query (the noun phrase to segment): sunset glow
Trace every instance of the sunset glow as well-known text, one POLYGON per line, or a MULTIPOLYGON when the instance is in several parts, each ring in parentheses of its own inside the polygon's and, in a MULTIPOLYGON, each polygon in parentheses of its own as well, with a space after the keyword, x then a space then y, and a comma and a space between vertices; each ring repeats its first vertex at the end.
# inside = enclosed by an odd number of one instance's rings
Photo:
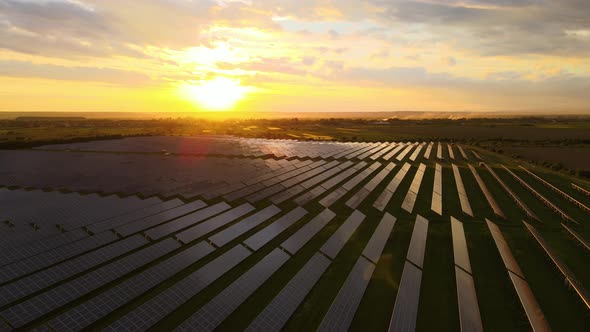
POLYGON ((193 84, 184 84, 179 89, 181 95, 191 101, 195 102, 205 110, 218 111, 228 110, 234 107, 236 103, 243 99, 246 96, 248 88, 241 86, 239 80, 232 79, 221 77, 193 84))
POLYGON ((590 2, 575 0, 522 1, 440 0, 378 1, 345 0, 341 1, 253 1, 213 0, 208 1, 62 0, 0 0, 0 111, 197 111, 232 109, 245 112, 259 110, 278 112, 303 111, 506 111, 523 110, 588 111, 590 104, 587 92, 590 88, 590 29, 587 18, 590 14, 590 2))

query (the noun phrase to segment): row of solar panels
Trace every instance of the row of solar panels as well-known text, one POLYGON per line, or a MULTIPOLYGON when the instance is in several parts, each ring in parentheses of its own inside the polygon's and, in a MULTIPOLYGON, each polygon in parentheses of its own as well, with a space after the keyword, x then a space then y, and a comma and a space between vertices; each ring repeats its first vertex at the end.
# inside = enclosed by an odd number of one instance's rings
MULTIPOLYGON (((303 205, 327 192, 340 182, 353 175, 366 166, 365 162, 354 164, 350 162, 345 162, 341 164, 337 161, 327 162, 323 160, 314 162, 310 160, 299 162, 302 167, 280 174, 280 169, 268 179, 266 175, 258 180, 267 179, 258 184, 253 180, 254 185, 248 187, 245 192, 242 188, 225 196, 234 200, 250 192, 250 188, 265 188, 246 196, 247 200, 253 203, 270 196, 273 203, 278 204, 297 196, 294 201, 299 205, 303 205)), ((62 230, 76 230, 74 227, 85 226, 88 222, 84 223, 84 218, 76 219, 76 224, 50 224, 41 231, 28 227, 24 237, 13 237, 5 242, 5 246, 27 240, 31 237, 39 237, 58 233, 62 230), (57 225, 61 227, 52 227, 57 225)), ((396 165, 391 162, 347 201, 347 205, 352 208, 356 208, 383 180, 396 165)), ((408 170, 411 166, 406 163, 398 172, 372 206, 383 211, 408 170)), ((355 184, 361 181, 380 165, 375 163, 368 169, 361 172, 342 186, 325 197, 319 202, 328 206, 332 204, 355 184)), ((421 163, 403 202, 401 207, 411 213, 415 202, 424 172, 425 166, 421 163)), ((463 212, 468 215, 472 215, 471 208, 463 185, 458 167, 453 164, 453 171, 463 212)), ((503 215, 487 188, 472 166, 471 170, 491 206, 497 214, 503 215)), ((438 191, 442 191, 439 172, 435 171, 432 206, 436 213, 437 202, 440 198, 442 207, 442 193, 439 198, 438 191)), ((116 219, 95 224, 87 229, 93 232, 103 230, 117 223, 116 219)), ((127 198, 142 204, 148 205, 158 201, 154 199, 142 201, 136 198, 127 198)), ((82 196, 71 194, 66 197, 97 197, 96 195, 82 196)), ((167 205, 179 205, 180 201, 168 201, 167 205)), ((491 173, 505 186, 492 169, 488 167, 491 173)), ((97 211, 106 211, 98 206, 97 211)), ((526 211, 531 211, 518 199, 521 204, 526 207, 526 211)), ((436 170, 441 167, 437 163, 436 170)), ((119 198, 111 197, 110 200, 119 198)))
MULTIPOLYGON (((379 143, 329 142, 310 142, 291 140, 243 139, 237 138, 216 136, 218 137, 138 137, 101 141, 53 145, 41 147, 38 149, 62 151, 66 150, 81 151, 128 152, 169 153, 199 155, 219 155, 252 157, 256 158, 268 155, 273 155, 279 158, 352 158, 363 159, 369 157, 373 160, 382 157, 387 161, 398 152, 403 149, 400 155, 405 156, 411 151, 413 147, 418 146, 410 160, 415 160, 424 144, 411 143, 379 143), (395 150, 390 155, 389 150, 395 150)), ((448 148, 450 158, 454 159, 454 151, 449 143, 448 148)), ((463 158, 468 159, 461 146, 457 146, 463 158)), ((432 147, 432 142, 428 148, 425 158, 429 158, 432 147)), ((442 149, 442 143, 439 143, 438 148, 442 149)), ((442 159, 442 151, 438 157, 442 159)))
MULTIPOLYGON (((73 191, 138 194, 145 196, 157 195, 161 197, 181 196, 190 200, 198 196, 210 199, 248 186, 243 180, 257 178, 269 173, 296 166, 301 160, 297 159, 291 160, 257 159, 241 158, 238 163, 235 159, 214 157, 202 158, 183 158, 180 163, 175 156, 166 157, 137 154, 108 154, 35 151, 0 151, 0 159, 18 160, 0 166, 0 183, 5 185, 40 188, 66 188, 73 191), (61 165, 58 167, 37 168, 39 164, 50 165, 61 165), (54 169, 50 174, 45 169, 54 169)), ((397 154, 396 160, 403 161, 415 147, 409 159, 414 161, 421 150, 423 144, 413 143, 367 143, 334 155, 321 155, 324 159, 333 157, 349 159, 358 158, 383 159, 388 160, 397 154)))
MULTIPOLYGON (((2 311, 0 315, 9 321, 14 327, 23 326, 40 317, 125 275, 134 271, 151 262, 178 250, 183 242, 190 245, 199 238, 222 227, 252 211, 252 207, 248 203, 232 208, 223 202, 206 208, 203 202, 198 201, 189 204, 194 211, 190 215, 161 223, 157 222, 174 215, 167 210, 157 218, 149 217, 139 221, 127 219, 127 223, 118 228, 117 233, 127 237, 46 269, 9 284, 1 288, 1 307, 17 301, 16 305, 2 311), (159 239, 158 234, 168 238, 150 245, 144 237, 131 234, 135 231, 141 231, 150 239, 159 239), (94 266, 101 266, 80 278, 70 279, 94 266), (38 293, 43 289, 55 284, 59 285, 44 292, 38 293), (22 302, 17 300, 31 295, 35 295, 22 302), (171 234, 181 242, 171 240, 171 234), (61 280, 71 280, 65 284, 61 280)), ((343 313, 350 315, 350 304, 358 306, 367 283, 366 274, 372 271, 377 251, 371 240, 352 271, 336 299, 324 321, 327 327, 345 322, 338 314, 343 313), (345 294, 357 294, 351 300, 345 294)), ((250 255, 245 248, 257 250, 291 226, 307 213, 303 208, 296 208, 241 243, 246 247, 238 246, 222 262, 235 262, 234 266, 250 255)), ((251 287, 251 283, 260 283, 267 279, 255 277, 267 273, 269 277, 289 258, 276 249, 260 263, 260 267, 236 281, 237 285, 215 302, 224 304, 229 300, 236 308, 240 297, 227 294, 241 294, 238 290, 244 289, 254 291, 258 287, 251 287)), ((360 212, 355 212, 319 250, 322 254, 333 260, 364 218, 360 212)), ((282 244, 283 249, 292 254, 329 222, 331 212, 326 210, 282 244)), ((422 269, 427 223, 423 218, 418 218, 408 252, 408 261, 422 269)), ((181 287, 175 294, 184 298, 202 289, 215 280, 211 276, 221 275, 227 270, 217 265, 212 265, 195 276, 190 289, 181 287)), ((110 295, 115 296, 136 285, 143 291, 161 279, 155 279, 141 288, 143 280, 132 278, 110 295)), ((252 222, 256 225, 278 213, 278 208, 272 206, 251 216, 252 222)), ((251 229, 241 226, 237 230, 230 227, 215 236, 225 235, 225 244, 251 229)), ((93 304, 86 305, 85 310, 93 311, 87 317, 94 317, 101 312, 109 313, 110 306, 93 304)), ((471 273, 467 259, 455 259, 456 265, 471 273)), ((163 315, 173 309, 160 308, 158 304, 175 298, 162 297, 151 310, 165 310, 163 315)), ((467 247, 463 244, 455 245, 456 232, 453 228, 454 251, 459 252, 467 247)), ((116 239, 97 235, 92 240, 101 240, 100 245, 116 239)), ((457 273, 458 288, 470 279, 457 273)), ((399 298, 403 300, 409 286, 400 286, 399 298)), ((216 249, 199 241, 202 251, 209 252, 216 249)), ((137 321, 123 321, 122 326, 137 327, 137 321)), ((408 275, 416 276, 417 271, 408 266, 408 275)), ((403 280, 411 279, 415 282, 416 278, 402 277, 402 284, 412 284, 403 280)), ((249 223, 246 218, 232 227, 249 223)), ((218 239, 210 238, 211 243, 222 243, 218 239)), ((382 236, 383 232, 375 231, 374 237, 382 236)), ((74 313, 74 319, 79 320, 80 313, 74 313)), ((458 293, 460 307, 463 295, 458 293)), ((86 247, 78 250, 84 251, 94 247, 86 247)), ((410 304, 399 307, 411 308, 410 304)), ((223 304, 222 308, 232 308, 223 304)), ((212 308, 220 307, 212 304, 212 308)), ((455 257, 462 255, 455 253, 455 257)), ((413 300, 418 302, 414 295, 413 300)))

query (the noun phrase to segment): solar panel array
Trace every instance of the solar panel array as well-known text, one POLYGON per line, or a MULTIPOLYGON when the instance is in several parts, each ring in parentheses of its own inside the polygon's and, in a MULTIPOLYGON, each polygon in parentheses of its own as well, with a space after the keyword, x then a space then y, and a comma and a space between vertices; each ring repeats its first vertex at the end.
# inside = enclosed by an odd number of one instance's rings
POLYGON ((504 213, 495 199, 489 190, 487 186, 474 167, 469 163, 468 166, 477 183, 479 187, 482 191, 488 203, 491 207, 495 214, 496 215, 504 219, 506 218, 504 213))
POLYGON ((529 223, 523 222, 530 233, 539 245, 547 255, 558 270, 565 279, 565 282, 573 288, 579 297, 588 309, 590 309, 590 294, 582 284, 582 283, 578 281, 576 277, 567 265, 562 260, 552 247, 545 240, 536 228, 529 223))
POLYGON ((463 213, 473 217, 473 213, 463 182, 459 169, 455 164, 452 164, 453 173, 461 206, 463 213))
POLYGON ((452 217, 451 218, 453 248, 457 289, 458 306, 459 312, 460 325, 462 331, 483 331, 483 324, 481 320, 480 312, 476 292, 475 285, 472 273, 470 260, 462 222, 452 217))
MULTIPOLYGON (((451 216, 462 212, 473 217, 465 223, 480 223, 486 218, 503 217, 504 200, 495 201, 490 189, 504 188, 531 221, 537 211, 529 208, 490 166, 491 177, 483 176, 469 163, 465 148, 455 144, 461 156, 447 142, 363 143, 313 142, 225 138, 151 137, 50 146, 46 150, 0 151, 0 185, 0 192, 0 330, 76 331, 81 330, 144 330, 149 329, 208 330, 219 329, 237 321, 251 331, 279 331, 286 327, 293 317, 308 319, 319 330, 346 330, 365 320, 365 314, 357 315, 371 287, 382 287, 379 274, 373 275, 378 265, 388 270, 390 262, 384 251, 396 224, 415 221, 401 276, 388 281, 397 291, 389 326, 391 330, 414 330, 418 319, 429 315, 418 310, 421 299, 421 290, 424 265, 429 222, 421 213, 437 224, 434 235, 452 238, 455 279, 460 323, 463 330, 481 330, 480 314, 474 283, 479 282, 476 263, 470 260, 462 223, 451 216), (308 308, 325 291, 319 287, 339 273, 343 274, 322 311, 308 308), (473 191, 481 189, 493 211, 472 211, 473 191), (442 183, 452 181, 442 167, 451 167, 459 197, 442 196, 442 183), (458 170, 468 165, 480 189, 466 187, 458 170), (418 203, 421 185, 433 185, 431 205, 418 203), (397 190, 414 165, 417 169, 407 193, 397 190), (444 161, 443 143, 453 163, 444 161), (423 177, 429 166, 433 168, 434 177, 423 177), (436 145, 438 163, 429 159, 436 145), (451 199, 461 203, 444 206, 451 199), (34 166, 44 159, 43 169, 34 166), (235 317, 249 311, 250 317, 235 317), (403 161, 399 167, 389 160, 403 161), (439 226, 450 221, 449 228, 439 226)), ((497 225, 488 220, 488 227, 510 278, 505 279, 514 287, 520 304, 534 330, 544 330, 545 319, 530 287, 497 225)), ((581 208, 577 215, 586 211, 580 193, 556 186, 523 168, 533 182, 509 169, 502 177, 512 174, 540 194, 545 189, 563 196, 561 210, 581 208)), ((582 301, 588 300, 585 288, 537 229, 527 224, 532 240, 538 242, 582 301)), ((584 225, 562 225, 561 233, 570 244, 578 244, 584 254, 589 249, 584 225)), ((525 194, 546 203, 529 189, 525 194)))
POLYGON ((354 209, 358 207, 367 197, 385 178, 395 167, 395 163, 389 163, 378 173, 348 200, 346 203, 347 206, 354 209))
POLYGON ((580 223, 574 219, 567 213, 559 207, 544 196, 530 185, 523 179, 514 173, 514 172, 502 165, 503 168, 510 174, 521 184, 532 193, 537 197, 546 205, 558 214, 563 220, 577 224, 580 223))
POLYGON ((426 164, 420 164, 404 200, 401 205, 403 209, 412 214, 414 207, 417 198, 424 174, 426 169, 426 164))
POLYGON ((443 214, 442 209, 443 209, 442 202, 443 193, 442 188, 442 166, 438 162, 435 166, 435 171, 433 187, 433 191, 431 205, 431 209, 438 214, 441 215, 443 214))
POLYGON ((552 331, 533 293, 509 247, 499 227, 494 223, 487 219, 486 220, 487 224, 497 248, 506 268, 512 283, 518 295, 520 301, 526 314, 533 331, 552 331))
POLYGON ((519 164, 519 168, 520 168, 538 180, 546 186, 559 194, 564 197, 569 201, 580 208, 584 211, 590 213, 590 207, 586 206, 585 204, 574 198, 560 189, 550 183, 534 173, 520 165, 519 164))
POLYGON ((410 164, 406 163, 399 169, 397 173, 378 198, 375 201, 373 205, 375 208, 381 211, 384 211, 387 205, 395 192, 404 178, 411 166, 410 164))
POLYGON ((409 247, 400 282, 389 326, 388 331, 392 332, 397 331, 415 331, 418 314, 418 306, 419 302, 421 285, 423 264, 428 228, 428 220, 417 214, 412 234, 409 247))
POLYGON ((534 220, 539 220, 539 219, 533 211, 512 191, 496 173, 493 169, 486 164, 484 164, 487 169, 490 173, 497 181, 501 186, 517 204, 518 205, 520 209, 524 211, 528 217, 534 220))

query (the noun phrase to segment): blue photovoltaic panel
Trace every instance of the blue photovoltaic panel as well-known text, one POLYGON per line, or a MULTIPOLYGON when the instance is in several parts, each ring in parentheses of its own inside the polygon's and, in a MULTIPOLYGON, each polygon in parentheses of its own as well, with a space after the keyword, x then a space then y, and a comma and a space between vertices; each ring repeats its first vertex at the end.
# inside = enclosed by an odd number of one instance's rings
POLYGON ((271 205, 261 210, 220 232, 210 237, 209 240, 217 246, 220 247, 235 239, 245 233, 261 224, 281 212, 279 208, 274 205, 271 205))
POLYGON ((300 207, 297 207, 260 231, 244 241, 244 244, 256 251, 274 238, 303 217, 307 214, 306 210, 300 207))
MULTIPOLYGON (((187 227, 211 217, 232 207, 227 204, 228 203, 222 202, 190 214, 159 226, 145 232, 146 236, 152 239, 159 239, 187 227)), ((246 204, 224 213, 223 215, 227 215, 231 216, 235 210, 241 211, 245 209, 252 209, 254 208, 248 204, 246 204)), ((181 233, 182 234, 189 231, 188 230, 181 233)))
POLYGON ((16 300, 54 284, 76 274, 121 255, 146 244, 147 240, 140 235, 136 235, 116 242, 96 250, 77 257, 20 279, 14 282, 7 284, 0 288, 0 306, 8 304, 16 300))
POLYGON ((416 329, 416 324, 418 312, 418 308, 420 293, 422 271, 412 264, 406 261, 396 297, 396 299, 388 330, 390 332, 414 332, 416 329))
POLYGON ((510 271, 509 270, 509 275, 530 323, 530 324, 534 332, 549 332, 551 329, 539 305, 536 300, 534 295, 527 282, 523 279, 510 271))
POLYGON ((127 236, 134 233, 139 232, 162 223, 176 218, 207 206, 203 201, 195 201, 160 213, 143 219, 132 222, 116 228, 115 231, 123 236, 127 236))
POLYGON ((524 279, 524 274, 520 268, 501 232, 497 225, 492 222, 486 218, 486 222, 489 228, 495 243, 506 268, 520 277, 524 279))
POLYGON ((316 234, 332 220, 336 216, 335 213, 328 209, 324 209, 323 211, 306 224, 293 235, 281 244, 281 246, 293 255, 302 247, 316 234))
POLYGON ((460 323, 461 327, 461 331, 471 331, 476 332, 480 331, 483 332, 483 328, 476 294, 474 282, 472 276, 458 267, 455 267, 457 290, 460 323))
POLYGON ((361 256, 356 263, 322 321, 317 331, 347 331, 359 305, 376 266, 365 258, 361 256))
POLYGON ((456 265, 460 267, 469 273, 472 273, 471 268, 468 251, 466 240, 462 223, 458 220, 451 216, 452 241, 453 245, 454 261, 456 265))
POLYGON ((422 269, 428 230, 428 220, 419 215, 417 215, 407 255, 407 259, 422 269))
POLYGON ((20 327, 72 301, 93 291, 109 282, 114 280, 172 251, 180 246, 177 242, 172 239, 168 239, 142 249, 134 253, 77 278, 64 284, 62 284, 36 296, 9 308, 0 313, 5 318, 15 327, 20 327))
POLYGON ((473 216, 473 214, 471 206, 466 192, 464 186, 460 172, 458 167, 454 164, 452 164, 452 167, 456 184, 457 189, 459 196, 461 207, 463 212, 469 216, 473 216))
POLYGON ((246 330, 250 332, 257 331, 280 331, 288 320, 296 310, 330 264, 331 261, 317 252, 306 264, 289 282, 255 319, 246 330))
POLYGON ((0 266, 1 266, 33 256, 46 251, 80 240, 89 236, 87 232, 81 229, 76 229, 47 238, 42 241, 35 241, 16 248, 8 248, 3 250, 2 255, 0 255, 0 266))
POLYGON ((236 309, 241 304, 250 296, 274 273, 288 260, 290 256, 277 248, 265 257, 200 309, 174 330, 179 331, 212 331, 236 309))
POLYGON ((163 282, 167 279, 214 251, 214 248, 205 242, 201 242, 132 277, 89 300, 72 308, 50 321, 49 325, 57 331, 77 331, 81 330, 119 308, 131 300, 163 282))
POLYGON ((0 284, 24 275, 54 264, 113 241, 119 238, 111 232, 107 232, 86 238, 68 245, 62 246, 11 264, 0 268, 0 284))
POLYGON ((246 203, 242 205, 226 212, 201 223, 177 234, 175 237, 184 243, 188 243, 222 227, 256 209, 250 204, 246 203))
POLYGON ((139 306, 104 329, 107 331, 135 331, 147 329, 172 312, 228 271, 248 257, 251 252, 240 244, 233 248, 175 284, 139 306))
POLYGON ((333 259, 335 258, 345 244, 363 221, 365 219, 365 215, 356 209, 320 249, 320 250, 329 257, 333 259))
POLYGON ((389 213, 385 213, 383 217, 366 246, 362 254, 371 261, 375 264, 377 264, 380 258, 386 243, 396 222, 396 218, 389 213))
POLYGON ((125 224, 131 222, 138 220, 160 213, 167 210, 172 209, 184 204, 181 200, 177 199, 164 202, 133 212, 133 213, 92 224, 86 227, 90 232, 97 233, 102 232, 125 224))

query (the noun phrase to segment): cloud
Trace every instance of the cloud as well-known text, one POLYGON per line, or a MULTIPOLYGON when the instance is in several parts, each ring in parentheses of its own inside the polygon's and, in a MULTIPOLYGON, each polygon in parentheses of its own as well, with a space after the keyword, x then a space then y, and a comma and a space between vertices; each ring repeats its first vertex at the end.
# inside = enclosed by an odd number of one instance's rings
POLYGON ((484 55, 507 55, 530 54, 577 56, 590 54, 590 44, 586 41, 569 37, 566 30, 577 30, 590 28, 590 2, 582 0, 517 1, 513 0, 487 1, 412 1, 390 2, 374 0, 382 6, 383 10, 379 15, 382 22, 393 24, 422 25, 426 31, 459 48, 468 49, 484 55))
POLYGON ((87 81, 131 85, 136 85, 149 82, 150 78, 143 74, 130 71, 107 68, 85 67, 69 67, 46 64, 36 64, 29 62, 9 60, 0 60, 0 76, 9 77, 24 77, 74 81, 87 81))

